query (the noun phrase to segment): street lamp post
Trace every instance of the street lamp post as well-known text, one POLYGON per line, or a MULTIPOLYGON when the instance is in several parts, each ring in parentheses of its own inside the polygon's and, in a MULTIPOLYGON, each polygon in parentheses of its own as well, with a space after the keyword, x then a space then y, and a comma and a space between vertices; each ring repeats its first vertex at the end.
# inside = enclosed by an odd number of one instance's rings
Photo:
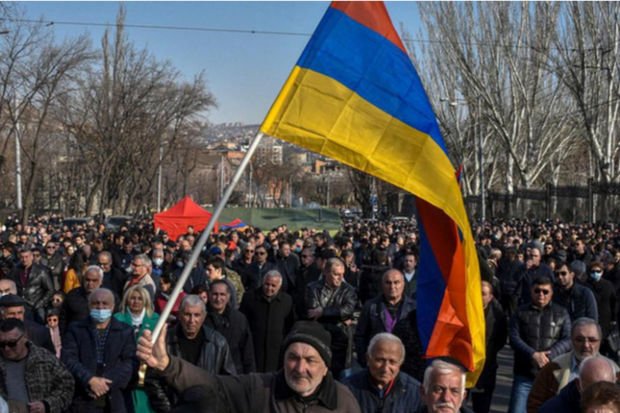
MULTIPOLYGON (((476 98, 476 149, 478 162, 480 201, 480 218, 483 223, 486 219, 486 198, 484 178, 483 150, 482 137, 481 106, 480 95, 479 94, 476 98)), ((456 108, 460 102, 466 102, 444 98, 439 101, 448 103, 452 108, 456 108)))

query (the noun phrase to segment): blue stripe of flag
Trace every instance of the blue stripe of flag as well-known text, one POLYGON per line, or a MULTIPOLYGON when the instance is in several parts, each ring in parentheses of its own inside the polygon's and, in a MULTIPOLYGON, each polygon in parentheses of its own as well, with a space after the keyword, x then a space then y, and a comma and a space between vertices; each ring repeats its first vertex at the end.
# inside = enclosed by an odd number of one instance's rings
POLYGON ((390 41, 376 32, 357 22, 337 9, 329 8, 301 56, 297 65, 323 74, 336 80, 350 89, 378 108, 418 130, 431 136, 447 155, 447 150, 439 129, 434 113, 418 76, 408 56, 390 41))

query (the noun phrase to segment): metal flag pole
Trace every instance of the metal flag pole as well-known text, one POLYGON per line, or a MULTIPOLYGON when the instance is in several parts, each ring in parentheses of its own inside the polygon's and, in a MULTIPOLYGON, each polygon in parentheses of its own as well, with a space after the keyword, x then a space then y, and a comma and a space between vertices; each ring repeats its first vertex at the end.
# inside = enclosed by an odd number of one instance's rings
POLYGON ((193 267, 199 256, 201 251, 212 231, 235 187, 241 178, 243 174, 264 134, 262 132, 258 132, 241 162, 223 196, 215 209, 211 218, 207 226, 197 241, 188 262, 184 268, 180 277, 176 284, 164 309, 153 331, 152 342, 155 343, 164 326, 179 295, 193 267))

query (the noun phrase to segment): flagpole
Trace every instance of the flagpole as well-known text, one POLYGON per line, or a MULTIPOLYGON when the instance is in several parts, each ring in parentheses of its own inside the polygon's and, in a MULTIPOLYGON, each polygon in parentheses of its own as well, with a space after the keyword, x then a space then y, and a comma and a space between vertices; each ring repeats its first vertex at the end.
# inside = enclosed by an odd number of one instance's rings
POLYGON ((181 275, 175 286, 165 307, 153 331, 152 342, 155 343, 174 306, 179 295, 191 271, 199 256, 201 251, 212 231, 220 215, 228 201, 235 187, 241 178, 245 170, 264 135, 262 132, 258 132, 252 142, 234 175, 230 183, 214 211, 212 216, 207 226, 195 244, 191 255, 183 270, 181 275))

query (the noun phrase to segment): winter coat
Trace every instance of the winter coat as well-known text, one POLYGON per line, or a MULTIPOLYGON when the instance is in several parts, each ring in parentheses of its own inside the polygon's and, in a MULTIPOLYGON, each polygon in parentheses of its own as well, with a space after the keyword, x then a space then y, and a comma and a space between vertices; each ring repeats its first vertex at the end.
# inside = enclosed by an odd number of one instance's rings
POLYGON ((234 362, 236 371, 240 374, 255 372, 256 370, 252 336, 246 317, 239 310, 232 309, 229 304, 222 314, 217 313, 211 309, 208 310, 205 324, 212 328, 224 336, 229 345, 230 353, 234 362))
POLYGON ((534 379, 539 370, 535 362, 532 358, 533 353, 539 351, 550 351, 549 359, 552 359, 570 350, 570 318, 566 309, 554 303, 550 303, 542 309, 530 304, 523 304, 510 321, 510 345, 515 350, 514 359, 514 374, 534 379))
POLYGON ((105 396, 111 411, 121 413, 131 411, 131 402, 123 392, 129 383, 138 364, 136 357, 136 343, 133 331, 131 327, 113 318, 110 321, 108 335, 105 344, 104 361, 103 370, 97 374, 96 329, 94 324, 90 317, 84 320, 73 323, 69 326, 67 332, 63 338, 63 345, 61 359, 76 380, 76 390, 73 405, 74 411, 90 411, 96 404, 96 400, 90 396, 88 381, 94 376, 101 376, 111 380, 110 390, 105 396))
MULTIPOLYGON (((366 366, 366 351, 371 338, 378 333, 387 332, 386 323, 386 305, 383 294, 381 294, 365 303, 358 321, 354 337, 358 360, 362 366, 366 366)), ((396 312, 396 318, 395 322, 406 318, 409 313, 415 309, 416 304, 413 298, 404 296, 401 301, 396 312)))
POLYGON ((192 386, 202 386, 216 389, 216 394, 220 396, 222 404, 226 405, 231 413, 259 412, 264 413, 325 413, 329 412, 344 413, 361 413, 359 405, 347 387, 333 379, 329 372, 326 376, 315 397, 309 400, 302 399, 288 387, 282 371, 270 373, 241 375, 237 376, 215 376, 199 368, 176 357, 171 357, 168 367, 161 373, 168 383, 178 391, 183 391, 192 386))
POLYGON ((372 383, 368 369, 365 369, 342 381, 349 388, 360 405, 362 412, 383 413, 413 413, 418 410, 422 404, 420 393, 420 382, 405 373, 400 373, 395 380, 393 385, 386 394, 380 395, 379 391, 372 383))
POLYGON ((240 310, 246 317, 252 334, 257 372, 268 372, 277 370, 279 366, 281 346, 283 340, 295 321, 293 302, 291 296, 281 291, 269 302, 264 296, 261 288, 246 293, 241 303, 240 310))
MULTIPOLYGON (((237 373, 235 367, 226 338, 209 326, 203 325, 204 343, 198 359, 197 366, 214 374, 226 374, 233 375, 237 373)), ((167 339, 167 347, 169 355, 180 356, 179 339, 178 341, 179 334, 184 334, 180 325, 168 330, 167 339)))
MULTIPOLYGON (((72 375, 62 363, 50 352, 30 342, 27 344, 28 352, 24 369, 24 380, 30 401, 42 401, 46 406, 46 412, 53 413, 60 413, 66 410, 71 403, 73 397, 75 381, 72 375)), ((0 396, 8 401, 7 386, 6 368, 4 359, 0 356, 0 396)))
POLYGON ((17 287, 18 293, 28 304, 40 318, 41 320, 45 320, 45 309, 48 305, 54 292, 53 282, 49 271, 47 267, 37 264, 32 264, 26 284, 22 283, 21 275, 24 269, 20 263, 12 272, 8 278, 14 281, 17 287))

